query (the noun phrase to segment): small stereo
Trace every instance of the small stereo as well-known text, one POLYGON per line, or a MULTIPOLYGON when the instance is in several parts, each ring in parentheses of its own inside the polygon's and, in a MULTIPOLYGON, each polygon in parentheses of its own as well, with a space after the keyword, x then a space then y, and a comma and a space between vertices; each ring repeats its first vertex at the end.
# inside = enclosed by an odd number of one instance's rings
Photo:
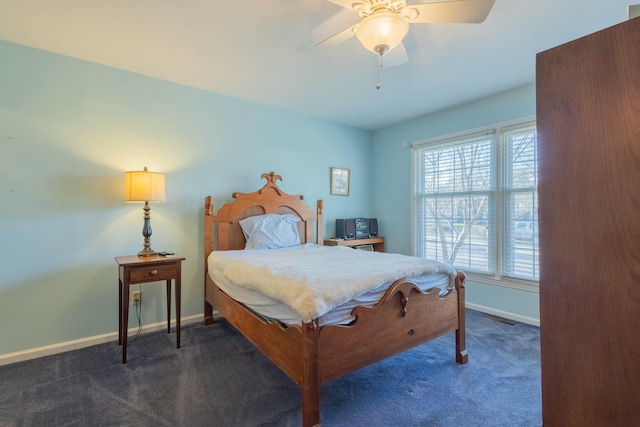
POLYGON ((355 237, 357 239, 364 239, 369 238, 369 220, 366 218, 355 218, 355 230, 356 228, 355 237))
POLYGON ((365 239, 378 236, 378 224, 376 218, 351 218, 349 219, 336 219, 336 230, 335 234, 336 238, 347 240, 361 239, 365 239))

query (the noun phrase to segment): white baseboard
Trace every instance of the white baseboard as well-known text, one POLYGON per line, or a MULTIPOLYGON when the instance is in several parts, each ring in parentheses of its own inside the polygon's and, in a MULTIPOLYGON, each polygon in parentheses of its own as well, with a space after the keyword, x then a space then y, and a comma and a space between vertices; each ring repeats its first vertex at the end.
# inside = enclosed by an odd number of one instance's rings
POLYGON ((467 308, 489 314, 512 320, 522 323, 528 324, 540 327, 540 320, 535 318, 520 315, 476 304, 466 302, 465 304, 467 308))
MULTIPOLYGON (((17 352, 0 355, 0 366, 65 352, 117 340, 118 336, 118 332, 114 332, 105 334, 89 337, 21 351, 17 352)), ((142 326, 142 332, 145 333, 158 331, 166 328, 166 321, 156 323, 142 326)), ((181 318, 181 326, 199 322, 203 320, 203 313, 181 318)), ((137 333, 138 327, 128 329, 128 335, 132 336, 137 333)), ((175 328, 175 320, 171 320, 171 325, 175 328)))

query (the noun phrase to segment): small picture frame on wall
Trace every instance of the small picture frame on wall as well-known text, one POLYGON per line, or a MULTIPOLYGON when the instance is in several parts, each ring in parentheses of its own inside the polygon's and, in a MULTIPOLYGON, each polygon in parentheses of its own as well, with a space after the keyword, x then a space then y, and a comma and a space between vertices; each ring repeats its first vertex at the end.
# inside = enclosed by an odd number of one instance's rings
POLYGON ((350 178, 350 169, 343 168, 331 167, 330 184, 330 195, 349 196, 350 178))

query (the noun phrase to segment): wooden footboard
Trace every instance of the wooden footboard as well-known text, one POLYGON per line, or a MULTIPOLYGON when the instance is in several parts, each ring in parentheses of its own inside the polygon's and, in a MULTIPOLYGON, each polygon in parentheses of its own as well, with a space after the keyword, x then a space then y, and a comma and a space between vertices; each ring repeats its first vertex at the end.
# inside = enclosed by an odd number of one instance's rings
POLYGON ((342 376, 453 331, 456 333, 456 362, 465 364, 468 360, 465 339, 464 273, 458 273, 455 287, 440 298, 440 288, 434 288, 424 292, 413 283, 404 279, 395 282, 374 307, 356 307, 352 312, 357 318, 352 325, 326 325, 318 328, 317 320, 297 326, 284 327, 281 323, 266 320, 258 316, 220 290, 209 276, 206 281, 206 304, 210 304, 252 343, 295 382, 302 388, 303 426, 313 426, 319 424, 319 387, 342 376))
POLYGON ((322 384, 448 333, 456 330, 456 359, 458 363, 467 363, 467 357, 464 330, 464 276, 460 272, 455 289, 448 291, 444 297, 439 297, 440 289, 434 288, 424 292, 413 283, 404 279, 396 281, 374 307, 357 307, 352 312, 358 319, 351 325, 327 325, 320 328, 319 345, 319 357, 320 383, 322 384))

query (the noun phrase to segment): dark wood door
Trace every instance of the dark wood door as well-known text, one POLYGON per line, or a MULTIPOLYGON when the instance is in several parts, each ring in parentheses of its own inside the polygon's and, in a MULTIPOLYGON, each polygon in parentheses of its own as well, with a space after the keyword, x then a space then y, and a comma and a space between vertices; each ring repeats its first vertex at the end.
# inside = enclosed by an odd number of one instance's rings
POLYGON ((640 17, 538 54, 537 59, 537 116, 539 155, 539 203, 541 344, 543 420, 545 426, 621 426, 640 425, 640 17))

